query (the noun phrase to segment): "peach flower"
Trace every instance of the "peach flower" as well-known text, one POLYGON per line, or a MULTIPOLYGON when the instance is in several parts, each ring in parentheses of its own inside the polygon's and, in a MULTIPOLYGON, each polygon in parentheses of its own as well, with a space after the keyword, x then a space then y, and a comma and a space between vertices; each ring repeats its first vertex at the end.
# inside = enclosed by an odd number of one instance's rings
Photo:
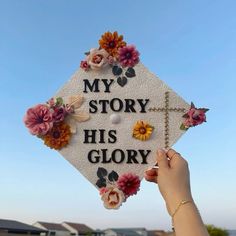
POLYGON ((104 202, 104 207, 108 209, 118 209, 122 204, 125 199, 124 193, 116 187, 108 187, 104 193, 103 193, 101 198, 104 202))
POLYGON ((105 49, 98 49, 92 48, 90 51, 89 55, 87 56, 86 60, 88 64, 91 68, 91 69, 98 70, 101 68, 106 67, 104 66, 108 65, 108 59, 107 59, 109 55, 105 49))

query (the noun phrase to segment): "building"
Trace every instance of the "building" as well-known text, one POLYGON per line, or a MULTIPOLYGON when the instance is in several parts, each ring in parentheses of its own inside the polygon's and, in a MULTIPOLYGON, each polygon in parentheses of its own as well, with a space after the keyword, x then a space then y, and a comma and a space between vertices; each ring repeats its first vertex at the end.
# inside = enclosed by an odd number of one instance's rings
POLYGON ((174 235, 170 232, 166 232, 163 230, 148 230, 147 232, 148 236, 169 236, 174 235))
POLYGON ((0 236, 16 236, 35 235, 45 235, 47 234, 47 230, 43 229, 19 222, 18 221, 10 220, 0 219, 0 236))
POLYGON ((48 231, 47 236, 71 236, 71 232, 61 224, 55 223, 43 222, 39 221, 33 224, 33 225, 37 227, 48 231))
POLYGON ((78 236, 82 235, 97 236, 102 236, 104 235, 103 231, 98 230, 96 231, 84 224, 68 222, 63 222, 62 225, 64 227, 68 230, 70 231, 71 235, 78 236))
POLYGON ((144 228, 112 228, 104 230, 105 234, 105 236, 172 236, 173 234, 169 232, 165 232, 164 230, 147 230, 144 228))
POLYGON ((104 235, 103 231, 97 230, 96 231, 84 224, 78 223, 66 222, 60 223, 62 224, 56 223, 54 223, 44 222, 39 221, 33 224, 33 225, 40 228, 48 231, 48 232, 47 236, 92 236, 102 236, 104 235))
POLYGON ((112 228, 104 230, 105 236, 148 236, 147 234, 147 230, 144 228, 112 228))

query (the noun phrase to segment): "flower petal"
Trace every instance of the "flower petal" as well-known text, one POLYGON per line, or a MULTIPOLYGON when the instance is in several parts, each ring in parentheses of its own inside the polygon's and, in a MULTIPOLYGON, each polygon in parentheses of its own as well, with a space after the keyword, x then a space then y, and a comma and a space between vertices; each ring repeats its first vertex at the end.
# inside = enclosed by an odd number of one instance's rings
POLYGON ((90 119, 90 115, 86 112, 84 111, 75 110, 75 113, 70 115, 72 116, 71 117, 77 121, 78 122, 82 122, 86 121, 90 119))
POLYGON ((80 107, 82 106, 80 105, 82 105, 84 101, 84 97, 80 95, 73 95, 75 96, 70 96, 68 99, 68 103, 67 101, 68 105, 75 107, 73 108, 76 109, 80 107))
POLYGON ((77 124, 75 120, 73 118, 72 120, 72 116, 71 118, 70 116, 66 118, 65 121, 70 127, 71 133, 74 134, 76 133, 77 128, 76 124, 77 124))

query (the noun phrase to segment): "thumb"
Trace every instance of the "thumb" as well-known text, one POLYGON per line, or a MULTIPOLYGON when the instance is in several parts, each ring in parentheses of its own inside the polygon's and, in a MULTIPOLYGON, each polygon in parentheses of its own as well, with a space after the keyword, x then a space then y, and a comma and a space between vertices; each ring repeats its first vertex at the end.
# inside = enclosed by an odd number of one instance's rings
POLYGON ((160 168, 169 168, 167 157, 165 151, 161 149, 158 149, 157 152, 157 163, 160 168))

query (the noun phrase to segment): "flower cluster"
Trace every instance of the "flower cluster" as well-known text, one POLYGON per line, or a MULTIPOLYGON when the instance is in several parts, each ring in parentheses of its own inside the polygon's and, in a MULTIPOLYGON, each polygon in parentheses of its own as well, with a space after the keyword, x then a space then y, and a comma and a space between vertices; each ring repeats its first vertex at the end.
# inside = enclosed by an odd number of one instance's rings
POLYGON ((181 124, 180 129, 185 130, 189 129, 188 128, 196 126, 202 124, 204 122, 206 122, 206 115, 205 113, 210 109, 204 108, 196 108, 194 104, 192 103, 191 102, 191 106, 189 110, 186 114, 183 115, 183 118, 185 118, 184 122, 181 124))
POLYGON ((69 103, 65 103, 61 97, 56 98, 52 98, 45 104, 39 104, 35 106, 28 109, 23 119, 26 126, 31 134, 35 135, 44 140, 44 144, 48 146, 53 149, 59 150, 64 147, 68 144, 72 134, 73 130, 70 124, 72 119, 76 119, 78 121, 83 121, 88 120, 89 116, 82 112, 78 112, 78 108, 82 103, 82 96, 73 96, 68 99, 69 103))
POLYGON ((94 70, 99 70, 109 65, 113 68, 115 67, 119 70, 113 70, 113 74, 116 76, 120 76, 117 79, 118 84, 123 87, 127 82, 127 77, 135 77, 135 72, 133 69, 131 74, 130 72, 130 68, 132 69, 139 61, 139 53, 134 45, 129 45, 123 40, 123 36, 118 34, 116 31, 112 33, 108 31, 102 35, 99 41, 99 48, 93 48, 88 52, 86 52, 86 58, 80 62, 80 66, 83 70, 88 71, 91 69, 94 70), (124 76, 122 74, 124 68, 128 68, 124 76))
POLYGON ((139 190, 141 181, 140 180, 139 176, 136 175, 132 173, 126 173, 120 176, 113 170, 108 174, 107 170, 104 168, 99 167, 97 173, 97 174, 99 178, 96 184, 100 189, 100 194, 105 206, 108 209, 118 209, 126 199, 133 195, 135 195, 139 190), (109 184, 107 187, 107 183, 109 184))

